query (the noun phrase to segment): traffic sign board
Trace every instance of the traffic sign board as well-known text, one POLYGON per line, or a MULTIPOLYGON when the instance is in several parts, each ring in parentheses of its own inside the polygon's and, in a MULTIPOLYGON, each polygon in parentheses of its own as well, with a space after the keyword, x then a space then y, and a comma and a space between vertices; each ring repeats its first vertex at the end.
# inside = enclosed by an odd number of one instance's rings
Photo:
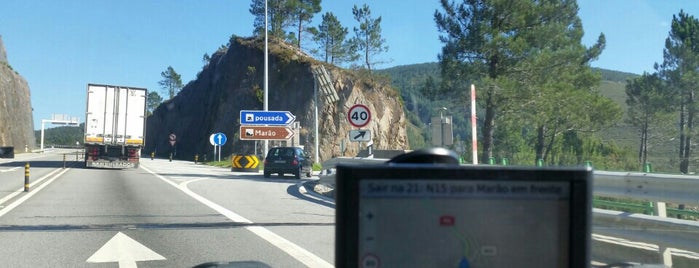
POLYGON ((215 146, 221 146, 225 144, 227 140, 227 138, 225 134, 219 132, 219 133, 212 134, 209 139, 210 143, 215 146))
POLYGON ((352 126, 359 128, 365 126, 371 121, 371 114, 367 106, 360 104, 356 104, 350 108, 347 115, 348 120, 352 126))
POLYGON ((260 163, 258 158, 254 155, 237 155, 233 157, 232 166, 233 168, 242 169, 256 169, 259 164, 260 163))
POLYGON ((293 137, 294 133, 292 129, 288 126, 251 126, 242 125, 240 128, 240 140, 286 140, 293 137))
POLYGON ((174 146, 176 142, 176 135, 174 133, 170 133, 172 134, 169 134, 169 143, 172 145, 170 146, 174 146))
POLYGON ((367 142, 371 140, 371 134, 370 130, 350 130, 349 133, 349 137, 350 141, 355 142, 367 142))
POLYGON ((244 110, 240 110, 240 118, 241 124, 246 125, 280 125, 282 126, 290 124, 295 121, 295 116, 291 112, 287 111, 266 111, 244 110))

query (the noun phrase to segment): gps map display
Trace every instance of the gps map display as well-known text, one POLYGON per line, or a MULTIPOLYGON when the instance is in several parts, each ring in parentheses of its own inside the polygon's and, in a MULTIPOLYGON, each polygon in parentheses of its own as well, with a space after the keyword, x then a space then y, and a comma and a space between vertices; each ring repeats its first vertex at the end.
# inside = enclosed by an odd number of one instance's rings
POLYGON ((568 249, 569 189, 565 182, 514 182, 426 180, 369 180, 360 181, 360 200, 359 251, 360 267, 565 267, 568 261, 568 249), (397 224, 392 220, 398 218, 407 219, 397 224), (406 259, 405 252, 417 253, 406 259), (405 241, 399 237, 410 237, 405 241))

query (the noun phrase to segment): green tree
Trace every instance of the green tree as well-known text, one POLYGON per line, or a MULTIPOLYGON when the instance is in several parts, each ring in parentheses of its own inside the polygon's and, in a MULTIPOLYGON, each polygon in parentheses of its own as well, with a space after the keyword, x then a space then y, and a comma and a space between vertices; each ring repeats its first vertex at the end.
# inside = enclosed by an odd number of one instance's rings
POLYGON ((163 98, 156 92, 151 90, 148 94, 147 99, 147 116, 150 116, 159 105, 163 102, 163 98))
POLYGON ((428 75, 425 79, 423 86, 420 91, 422 95, 429 99, 429 100, 434 101, 437 96, 438 96, 438 92, 439 88, 438 88, 434 79, 432 75, 428 75))
POLYGON ((254 17, 254 33, 260 35, 264 35, 265 21, 265 1, 267 1, 267 7, 268 27, 269 35, 282 39, 286 39, 286 34, 285 29, 293 23, 289 2, 292 0, 252 0, 249 11, 254 17))
MULTIPOLYGON (((578 7, 574 0, 547 1, 513 0, 463 0, 458 5, 448 0, 441 0, 442 11, 435 11, 434 18, 441 34, 440 39, 444 45, 439 57, 444 84, 456 91, 465 92, 466 80, 479 81, 479 101, 485 107, 482 125, 482 139, 483 149, 480 161, 484 162, 493 156, 494 136, 498 113, 509 110, 513 111, 516 104, 534 104, 527 101, 542 100, 543 96, 557 92, 559 98, 554 100, 568 99, 562 92, 578 93, 574 88, 581 86, 589 92, 590 82, 594 83, 594 76, 590 76, 588 63, 600 54, 604 46, 604 36, 600 35, 597 43, 587 50, 579 43, 582 36, 582 26, 577 14, 578 7), (523 84, 528 87, 525 92, 514 94, 523 84), (528 76, 533 83, 524 84, 519 81, 528 76), (566 80, 556 80, 558 74, 566 75, 566 80), (584 71, 582 76, 576 76, 575 71, 584 71), (517 94, 526 99, 512 99, 517 94)), ((549 141, 553 140, 561 133, 559 129, 547 130, 545 125, 559 125, 562 118, 539 119, 538 129, 543 130, 538 138, 549 136, 549 141)), ((540 141, 538 147, 541 155, 545 154, 546 141, 540 141)), ((603 105, 599 97, 591 103, 603 105)), ((555 106, 548 105, 551 112, 555 106)), ((585 110, 577 110, 581 113, 585 110)), ((549 142, 549 148, 553 143, 549 142)))
POLYGON ((658 74, 651 74, 645 73, 641 76, 627 82, 625 91, 627 96, 626 104, 628 105, 628 117, 627 122, 638 129, 640 138, 638 156, 638 160, 641 165, 647 162, 649 148, 648 144, 651 134, 651 129, 653 125, 657 124, 661 114, 668 111, 671 105, 668 105, 667 98, 663 93, 662 88, 662 82, 658 74))
POLYGON ((181 75, 176 72, 170 65, 166 70, 161 73, 162 80, 158 82, 162 89, 165 90, 171 100, 183 87, 183 84, 181 80, 181 75))
POLYGON ((208 64, 210 62, 211 58, 211 56, 207 53, 205 53, 202 58, 202 61, 204 64, 208 64))
POLYGON ((673 15, 669 36, 665 43, 663 64, 656 66, 662 76, 667 82, 672 95, 676 96, 677 110, 679 113, 679 146, 680 172, 685 173, 689 173, 689 162, 691 154, 691 137, 695 134, 694 121, 697 115, 697 110, 696 89, 699 84, 699 20, 681 10, 678 15, 673 15))
POLYGON ((305 32, 309 32, 310 27, 304 27, 304 25, 310 23, 314 16, 321 11, 321 5, 320 7, 321 0, 288 0, 288 5, 290 9, 291 17, 295 22, 297 38, 296 36, 296 45, 299 49, 301 48, 302 34, 305 32))
POLYGON ((363 54, 364 65, 370 72, 374 64, 381 63, 372 58, 388 50, 385 39, 381 36, 381 16, 374 18, 368 5, 365 4, 360 8, 354 5, 352 12, 356 21, 359 23, 359 27, 354 27, 355 36, 352 40, 352 42, 356 47, 357 51, 361 51, 363 54))
POLYGON ((334 14, 329 11, 322 16, 322 21, 315 31, 314 39, 320 47, 319 55, 323 57, 325 62, 332 64, 339 64, 343 62, 354 60, 352 56, 356 53, 352 50, 352 46, 345 40, 348 33, 347 27, 343 27, 340 22, 334 14))

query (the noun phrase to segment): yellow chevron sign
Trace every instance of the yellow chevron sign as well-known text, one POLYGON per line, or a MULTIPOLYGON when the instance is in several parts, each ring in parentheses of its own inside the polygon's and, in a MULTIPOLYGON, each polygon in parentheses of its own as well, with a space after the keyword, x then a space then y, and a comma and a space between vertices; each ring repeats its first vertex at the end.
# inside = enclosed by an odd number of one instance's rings
POLYGON ((257 168, 260 162, 258 158, 254 155, 235 155, 232 159, 232 167, 235 168, 253 169, 257 168))
POLYGON ((241 155, 235 155, 232 162, 232 166, 235 168, 242 168, 242 165, 240 163, 240 159, 244 157, 241 155))
POLYGON ((249 155, 244 157, 248 160, 248 164, 244 167, 247 168, 257 168, 259 161, 255 155, 249 155))

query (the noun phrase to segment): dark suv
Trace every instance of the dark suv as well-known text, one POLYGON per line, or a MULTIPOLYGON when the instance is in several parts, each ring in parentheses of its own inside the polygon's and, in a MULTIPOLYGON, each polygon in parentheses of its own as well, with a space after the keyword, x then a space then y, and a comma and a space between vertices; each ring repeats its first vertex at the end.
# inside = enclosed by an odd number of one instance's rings
POLYGON ((277 173, 282 178, 286 172, 294 175, 296 179, 300 179, 303 172, 307 177, 311 177, 312 162, 306 155, 302 148, 294 147, 274 147, 269 150, 264 161, 264 168, 263 173, 265 178, 269 178, 271 173, 277 173))

